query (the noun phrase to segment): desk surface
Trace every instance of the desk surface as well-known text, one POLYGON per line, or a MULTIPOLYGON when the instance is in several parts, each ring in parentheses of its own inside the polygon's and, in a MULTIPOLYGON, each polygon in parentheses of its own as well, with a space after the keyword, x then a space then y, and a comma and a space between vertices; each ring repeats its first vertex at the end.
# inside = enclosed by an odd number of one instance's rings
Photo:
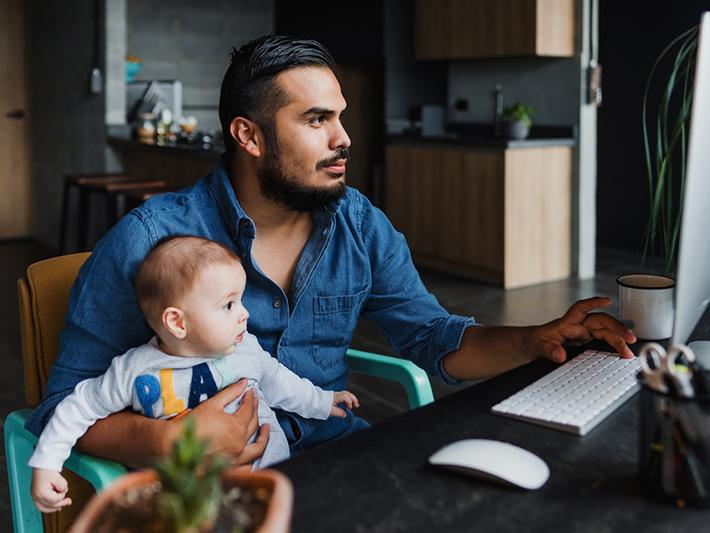
POLYGON ((387 420, 372 428, 297 456, 277 467, 293 480, 295 491, 293 532, 340 531, 406 532, 456 531, 535 531, 563 527, 568 532, 707 531, 709 527, 710 509, 687 508, 682 510, 672 505, 646 499, 637 480, 638 394, 584 438, 490 414, 489 410, 495 404, 553 369, 554 363, 540 360, 449 396, 427 406, 387 420), (538 491, 528 492, 433 468, 427 464, 427 458, 445 444, 464 438, 489 438, 510 442, 536 453, 548 463, 552 473, 546 485, 538 491))

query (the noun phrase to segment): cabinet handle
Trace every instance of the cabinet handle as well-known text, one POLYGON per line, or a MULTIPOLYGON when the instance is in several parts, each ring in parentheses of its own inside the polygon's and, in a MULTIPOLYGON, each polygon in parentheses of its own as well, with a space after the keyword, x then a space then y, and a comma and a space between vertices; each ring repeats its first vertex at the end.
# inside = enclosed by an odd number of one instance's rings
POLYGON ((20 120, 24 118, 25 114, 24 110, 18 109, 5 113, 6 117, 11 119, 20 120))

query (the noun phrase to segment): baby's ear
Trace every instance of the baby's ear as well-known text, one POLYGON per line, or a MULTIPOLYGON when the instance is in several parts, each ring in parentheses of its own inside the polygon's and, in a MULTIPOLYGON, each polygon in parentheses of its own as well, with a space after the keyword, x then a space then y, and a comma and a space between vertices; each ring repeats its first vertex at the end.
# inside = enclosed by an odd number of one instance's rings
POLYGON ((179 309, 175 307, 168 307, 163 311, 162 318, 162 323, 166 330, 179 340, 185 339, 187 333, 184 313, 179 309))

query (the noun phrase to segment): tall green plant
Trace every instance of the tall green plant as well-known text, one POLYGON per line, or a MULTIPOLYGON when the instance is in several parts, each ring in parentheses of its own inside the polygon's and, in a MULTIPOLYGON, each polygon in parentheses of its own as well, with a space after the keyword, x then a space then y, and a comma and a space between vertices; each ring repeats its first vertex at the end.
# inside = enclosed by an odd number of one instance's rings
POLYGON ((686 31, 671 42, 662 52, 654 63, 646 85, 643 101, 643 136, 650 197, 649 219, 644 233, 643 246, 644 263, 648 253, 658 252, 663 256, 665 273, 672 273, 675 263, 682 206, 675 201, 675 191, 682 193, 685 181, 688 130, 693 94, 693 84, 698 36, 698 26, 686 31), (649 93, 654 84, 654 76, 661 73, 661 63, 675 51, 675 55, 664 86, 655 121, 655 131, 648 124, 649 93), (674 170, 679 170, 679 175, 674 175, 674 170), (655 133, 655 140, 650 139, 655 133))

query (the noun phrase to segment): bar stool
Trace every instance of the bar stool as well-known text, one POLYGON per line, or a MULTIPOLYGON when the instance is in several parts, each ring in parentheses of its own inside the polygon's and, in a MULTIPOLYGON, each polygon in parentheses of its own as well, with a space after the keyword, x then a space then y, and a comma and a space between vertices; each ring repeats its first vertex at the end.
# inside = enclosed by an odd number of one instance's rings
POLYGON ((140 205, 149 199, 159 194, 163 194, 172 190, 167 187, 161 187, 157 188, 149 188, 132 190, 125 193, 125 210, 126 212, 140 205))
POLYGON ((60 240, 59 253, 64 254, 66 250, 69 196, 72 189, 77 189, 79 194, 78 203, 78 213, 77 244, 80 250, 85 250, 88 245, 88 231, 90 211, 90 205, 89 201, 92 193, 105 196, 107 228, 112 227, 118 220, 122 214, 122 205, 123 197, 127 192, 142 189, 160 189, 166 186, 166 181, 141 178, 125 173, 94 173, 90 174, 70 174, 64 176, 64 181, 60 228, 60 240))

